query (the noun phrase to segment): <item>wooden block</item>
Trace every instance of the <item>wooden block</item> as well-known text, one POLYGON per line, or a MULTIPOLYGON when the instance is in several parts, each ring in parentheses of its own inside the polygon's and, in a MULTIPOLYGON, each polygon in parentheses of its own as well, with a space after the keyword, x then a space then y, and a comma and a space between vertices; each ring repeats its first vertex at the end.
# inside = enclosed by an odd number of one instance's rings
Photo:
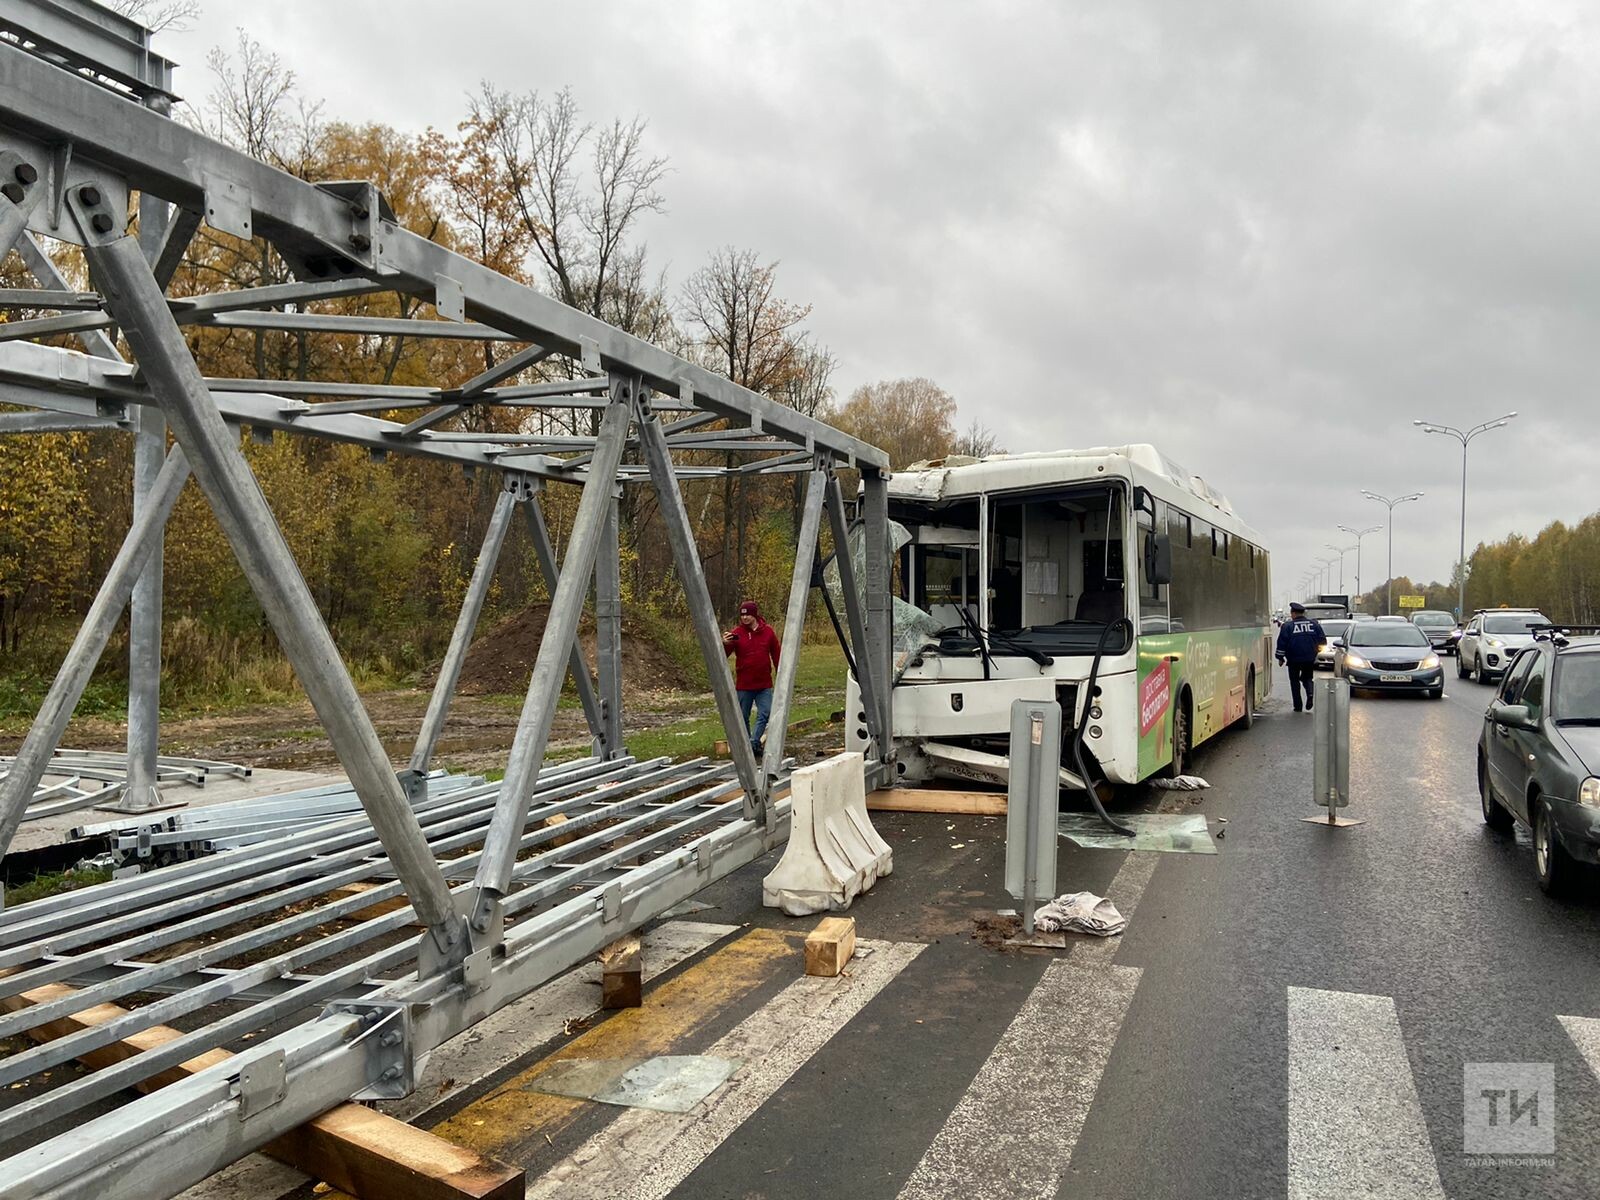
MULTIPOLYGON (((367 921, 409 907, 409 901, 404 895, 376 902, 372 905, 359 909, 348 915, 345 919, 361 922, 367 921)), ((358 896, 379 886, 368 882, 358 882, 336 888, 330 895, 335 899, 343 899, 353 896, 358 896)), ((414 927, 424 927, 416 920, 409 923, 414 927)))
MULTIPOLYGON (((469 1150, 359 1104, 345 1102, 262 1147, 264 1153, 363 1200, 388 1200, 402 1196, 410 1200, 521 1200, 525 1195, 525 1171, 469 1150)), ((158 1025, 81 1055, 82 1061, 99 1069, 183 1037, 181 1030, 158 1025)), ((129 1011, 111 1003, 95 1006, 28 1030, 32 1040, 44 1042, 115 1020, 129 1011)), ((136 1085, 141 1092, 154 1091, 233 1057, 217 1048, 149 1078, 136 1085)), ((0 999, 0 1010, 14 1011, 70 995, 74 988, 53 984, 0 999)))
POLYGON ((616 1009, 642 1006, 642 955, 640 941, 636 935, 629 935, 614 942, 601 951, 600 960, 602 971, 602 1009, 616 1009))
MULTIPOLYGON (((541 824, 546 828, 554 828, 567 823, 570 819, 566 814, 556 813, 545 819, 541 824)), ((555 847, 565 846, 575 840, 577 833, 569 833, 554 837, 549 844, 555 847)))
POLYGON ((713 756, 717 758, 729 758, 731 754, 729 743, 725 740, 718 740, 714 741, 713 750, 713 756))
POLYGON ((834 977, 839 975, 855 951, 855 925, 853 917, 827 917, 807 936, 804 946, 805 974, 815 976, 834 977))
POLYGON ((1005 793, 943 790, 912 788, 891 788, 875 790, 866 797, 868 811, 904 812, 995 816, 1004 816, 1007 810, 1007 798, 1005 793))

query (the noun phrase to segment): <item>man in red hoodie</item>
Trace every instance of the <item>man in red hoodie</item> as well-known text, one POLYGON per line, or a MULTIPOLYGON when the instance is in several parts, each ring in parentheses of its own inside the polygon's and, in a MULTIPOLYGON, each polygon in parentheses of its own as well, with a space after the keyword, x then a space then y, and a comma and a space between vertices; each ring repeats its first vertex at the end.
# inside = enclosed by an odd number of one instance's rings
POLYGON ((725 633, 723 639, 725 651, 735 657, 735 680, 739 704, 748 731, 752 709, 756 711, 756 722, 751 737, 752 747, 758 758, 764 753, 763 739, 770 716, 773 693, 773 672, 779 661, 780 643, 773 628, 761 618, 757 603, 747 600, 740 605, 738 626, 725 633))

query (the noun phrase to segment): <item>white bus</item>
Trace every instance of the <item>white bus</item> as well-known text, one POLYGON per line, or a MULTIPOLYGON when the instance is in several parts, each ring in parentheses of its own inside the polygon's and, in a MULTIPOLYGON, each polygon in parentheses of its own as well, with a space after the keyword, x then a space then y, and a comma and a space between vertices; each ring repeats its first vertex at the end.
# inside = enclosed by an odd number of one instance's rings
MULTIPOLYGON (((897 563, 901 597, 932 616, 942 631, 900 666, 891 708, 899 778, 905 784, 948 779, 1003 785, 1008 777, 1010 708, 1015 699, 1058 699, 1063 712, 1063 786, 1084 787, 1080 762, 1096 785, 1131 785, 1158 773, 1181 774, 1190 750, 1234 722, 1247 727, 1271 684, 1270 565, 1259 536, 1237 518, 1224 497, 1146 443, 1117 447, 945 460, 894 474, 889 486, 890 516, 911 535, 897 563)), ((847 747, 866 750, 865 721, 847 721, 847 747)), ((857 717, 861 706, 852 680, 848 712, 857 717)))

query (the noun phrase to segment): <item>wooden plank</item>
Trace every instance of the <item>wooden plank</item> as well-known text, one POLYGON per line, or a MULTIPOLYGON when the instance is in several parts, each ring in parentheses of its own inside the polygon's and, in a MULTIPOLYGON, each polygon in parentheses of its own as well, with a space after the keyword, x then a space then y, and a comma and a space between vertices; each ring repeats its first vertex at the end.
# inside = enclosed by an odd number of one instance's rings
POLYGON ((601 951, 600 960, 602 971, 602 1009, 636 1008, 642 1006, 642 956, 640 938, 636 935, 629 935, 615 941, 601 951))
POLYGON ((1003 816, 1007 810, 1006 793, 908 788, 890 788, 876 790, 867 796, 867 809, 874 811, 1003 816))
MULTIPOLYGON (((521 1200, 525 1195, 525 1171, 453 1144, 360 1104, 344 1103, 262 1147, 262 1152, 363 1200, 521 1200)), ((80 1056, 86 1064, 100 1069, 183 1037, 181 1030, 158 1025, 80 1056)), ((29 1030, 32 1039, 45 1042, 126 1016, 127 1009, 103 1003, 29 1030)), ((233 1055, 217 1048, 137 1084, 140 1091, 149 1092, 226 1061, 233 1055)), ((15 1011, 71 995, 74 988, 52 984, 0 999, 0 1010, 15 1011)))
POLYGON ((813 976, 834 977, 840 974, 854 953, 855 943, 855 922, 853 917, 829 917, 823 919, 806 939, 804 946, 805 974, 813 976))

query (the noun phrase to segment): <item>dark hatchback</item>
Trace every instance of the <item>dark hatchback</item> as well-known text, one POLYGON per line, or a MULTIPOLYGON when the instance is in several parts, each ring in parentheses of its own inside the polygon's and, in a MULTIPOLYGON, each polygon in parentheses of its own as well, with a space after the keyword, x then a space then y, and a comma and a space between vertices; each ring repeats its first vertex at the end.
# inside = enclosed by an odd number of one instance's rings
POLYGON ((1421 610, 1414 613, 1411 618, 1411 622, 1423 631, 1436 651, 1442 654, 1453 654, 1459 637, 1460 625, 1452 614, 1441 610, 1421 610))
POLYGON ((1390 691, 1423 694, 1435 699, 1442 698, 1444 674, 1439 657, 1422 631, 1408 621, 1380 621, 1354 623, 1346 633, 1344 650, 1336 664, 1336 673, 1349 681, 1352 690, 1390 691))
POLYGON ((1483 819, 1493 828, 1506 832, 1518 819, 1531 828, 1537 881, 1546 892, 1559 893, 1577 878, 1577 863, 1600 863, 1600 635, 1600 630, 1586 626, 1581 637, 1575 631, 1535 633, 1536 641, 1515 657, 1486 713, 1478 749, 1478 777, 1483 819))

